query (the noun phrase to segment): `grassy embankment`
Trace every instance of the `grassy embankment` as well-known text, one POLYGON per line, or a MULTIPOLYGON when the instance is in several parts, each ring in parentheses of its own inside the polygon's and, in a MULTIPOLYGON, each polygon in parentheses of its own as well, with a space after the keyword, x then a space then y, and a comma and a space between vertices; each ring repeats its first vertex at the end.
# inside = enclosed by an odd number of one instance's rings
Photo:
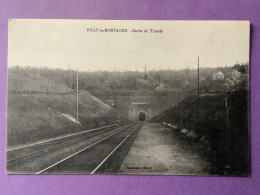
POLYGON ((73 133, 85 129, 93 128, 110 124, 115 123, 116 117, 112 117, 112 111, 111 107, 101 101, 97 98, 85 91, 79 91, 79 123, 75 121, 76 115, 76 93, 64 85, 55 82, 47 79, 36 74, 32 74, 29 72, 21 72, 12 70, 9 71, 8 86, 8 119, 7 123, 8 127, 8 132, 7 140, 8 148, 30 143, 45 139, 51 138, 69 133, 73 133))
POLYGON ((197 97, 191 97, 187 98, 174 107, 155 117, 150 121, 155 122, 160 122, 171 126, 178 131, 183 138, 192 141, 202 143, 200 148, 202 157, 208 159, 213 165, 214 169, 212 170, 212 174, 231 175, 237 176, 242 175, 246 176, 250 174, 250 160, 249 137, 249 127, 248 96, 248 91, 244 90, 240 90, 226 95, 204 96, 198 100, 197 97), (225 105, 225 99, 227 96, 227 109, 225 105))

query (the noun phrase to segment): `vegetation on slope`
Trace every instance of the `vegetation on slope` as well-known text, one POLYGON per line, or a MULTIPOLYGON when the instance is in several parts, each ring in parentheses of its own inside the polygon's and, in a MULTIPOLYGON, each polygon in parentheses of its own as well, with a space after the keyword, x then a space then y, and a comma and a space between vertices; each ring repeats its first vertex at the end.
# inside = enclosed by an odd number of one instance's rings
MULTIPOLYGON (((91 94, 97 97, 105 103, 115 108, 123 117, 128 117, 129 107, 132 102, 145 102, 151 104, 152 108, 152 115, 154 116, 166 110, 180 101, 189 96, 196 94, 197 82, 197 70, 193 69, 185 69, 177 71, 171 70, 162 70, 158 71, 150 70, 146 72, 131 71, 117 72, 98 71, 94 72, 79 72, 79 90, 86 90, 91 94)), ((43 92, 47 94, 52 93, 73 93, 76 87, 76 71, 70 69, 66 70, 45 68, 22 67, 16 66, 9 69, 9 74, 12 79, 9 83, 9 90, 35 92, 35 90, 43 92), (34 82, 28 82, 28 80, 32 80, 34 82)), ((243 75, 245 82, 247 79, 246 74, 239 74, 248 72, 248 64, 243 65, 236 65, 232 67, 214 68, 200 68, 200 80, 201 91, 205 93, 211 93, 217 90, 222 92, 231 87, 237 75, 232 73, 235 69, 238 73, 238 76, 243 75), (213 73, 217 73, 220 70, 226 77, 222 80, 212 80, 213 73), (224 87, 223 83, 227 83, 224 87)))
POLYGON ((92 95, 85 91, 79 91, 79 122, 76 121, 76 92, 64 85, 43 77, 39 75, 35 74, 28 70, 26 71, 17 71, 9 70, 8 85, 8 119, 7 123, 8 127, 8 147, 12 147, 58 136, 79 131, 86 129, 98 127, 114 123, 119 120, 117 113, 113 111, 111 107, 92 95))
MULTIPOLYGON (((150 91, 179 90, 192 90, 197 88, 197 69, 191 69, 188 68, 180 70, 161 70, 157 71, 153 70, 150 70, 146 72, 130 71, 122 71, 124 72, 114 71, 109 72, 107 71, 85 72, 79 72, 79 89, 83 90, 92 91, 111 91, 115 90, 126 91, 150 91)), ((19 71, 21 75, 22 74, 27 74, 28 71, 32 74, 38 75, 58 83, 65 85, 71 89, 76 89, 76 71, 70 69, 66 70, 58 69, 42 68, 22 67, 16 66, 9 70, 10 73, 19 71)), ((238 64, 231 67, 225 67, 211 68, 201 67, 200 70, 201 87, 207 87, 208 81, 212 79, 212 74, 220 71, 226 75, 234 70, 242 73, 247 72, 249 67, 248 64, 238 64)))
POLYGON ((160 122, 166 124, 171 124, 178 131, 188 135, 193 135, 193 139, 204 142, 204 148, 201 154, 205 156, 213 163, 215 170, 212 170, 212 174, 233 175, 249 175, 250 169, 249 131, 248 91, 243 89, 237 91, 226 94, 222 94, 211 96, 202 96, 198 101, 197 97, 189 97, 174 107, 155 117, 150 121, 155 122, 160 122))

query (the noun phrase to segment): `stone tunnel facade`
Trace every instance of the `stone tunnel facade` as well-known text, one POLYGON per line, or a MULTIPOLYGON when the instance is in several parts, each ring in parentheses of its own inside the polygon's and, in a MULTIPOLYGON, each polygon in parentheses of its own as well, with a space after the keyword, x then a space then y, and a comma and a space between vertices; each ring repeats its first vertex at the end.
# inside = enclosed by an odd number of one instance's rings
POLYGON ((140 103, 134 102, 130 105, 129 112, 129 120, 134 121, 140 120, 139 119, 139 117, 141 113, 144 113, 145 115, 145 120, 149 120, 152 116, 152 112, 151 105, 146 103, 140 103))

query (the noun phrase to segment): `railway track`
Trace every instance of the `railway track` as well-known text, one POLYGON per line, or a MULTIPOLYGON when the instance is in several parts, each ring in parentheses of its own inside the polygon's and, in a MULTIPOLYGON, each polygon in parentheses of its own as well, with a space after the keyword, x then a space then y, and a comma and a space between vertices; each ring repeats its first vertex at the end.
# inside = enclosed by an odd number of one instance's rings
MULTIPOLYGON (((137 131, 141 127, 142 123, 133 123, 112 129, 110 129, 103 131, 98 130, 82 133, 75 136, 71 136, 58 142, 53 142, 56 144, 44 143, 41 147, 37 146, 35 151, 30 151, 30 149, 22 148, 23 154, 9 155, 12 153, 9 153, 7 160, 7 173, 14 174, 21 174, 25 173, 34 174, 69 174, 78 173, 82 174, 105 173, 109 168, 106 163, 110 161, 117 151, 119 151, 120 155, 117 159, 124 159, 130 147, 126 150, 120 153, 120 147, 125 144, 127 146, 131 142, 131 138, 137 131)), ((111 168, 114 169, 119 166, 117 161, 111 168)), ((8 151, 13 152, 15 151, 8 151)))
POLYGON ((48 140, 42 141, 35 143, 30 144, 7 150, 6 157, 6 159, 7 163, 13 161, 24 158, 37 153, 46 151, 46 150, 57 147, 57 146, 64 145, 71 142, 79 140, 86 137, 87 135, 88 137, 90 133, 101 131, 107 131, 119 126, 123 125, 123 123, 119 123, 119 124, 110 125, 102 127, 92 129, 70 134, 63 136, 62 136, 48 140))

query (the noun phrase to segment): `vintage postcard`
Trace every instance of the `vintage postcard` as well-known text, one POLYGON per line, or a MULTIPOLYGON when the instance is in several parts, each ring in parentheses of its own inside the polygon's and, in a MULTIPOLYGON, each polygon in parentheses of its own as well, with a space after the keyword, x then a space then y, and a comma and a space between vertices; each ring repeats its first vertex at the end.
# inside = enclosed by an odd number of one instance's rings
POLYGON ((8 30, 8 90, 6 174, 132 174, 167 175, 250 176, 249 83, 249 61, 250 23, 246 21, 157 21, 113 20, 69 20, 9 19, 8 30))

